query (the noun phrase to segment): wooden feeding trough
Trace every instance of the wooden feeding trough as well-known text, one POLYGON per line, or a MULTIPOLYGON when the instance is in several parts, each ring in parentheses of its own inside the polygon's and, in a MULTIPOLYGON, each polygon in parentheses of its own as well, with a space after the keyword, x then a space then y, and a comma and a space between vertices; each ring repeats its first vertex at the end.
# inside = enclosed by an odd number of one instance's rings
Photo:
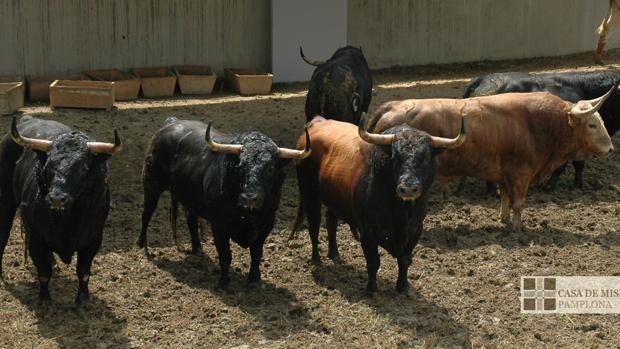
POLYGON ((172 68, 178 79, 180 88, 182 94, 193 94, 198 95, 203 94, 211 94, 217 77, 211 70, 210 66, 176 66, 172 68))
POLYGON ((176 77, 169 68, 163 67, 159 67, 157 68, 136 68, 132 69, 132 73, 141 80, 142 92, 144 97, 166 97, 173 96, 176 83, 176 77))
POLYGON ((59 107, 82 108, 105 109, 110 111, 114 103, 114 82, 94 81, 68 80, 56 80, 50 86, 50 105, 53 109, 59 107))
POLYGON ((132 100, 137 99, 141 84, 140 79, 137 78, 129 74, 116 69, 106 69, 104 70, 93 70, 84 72, 85 75, 96 81, 105 81, 114 82, 114 88, 115 100, 118 101, 132 100))
POLYGON ((72 74, 74 75, 56 76, 38 76, 28 77, 27 81, 28 83, 28 95, 30 101, 50 101, 50 86, 54 81, 59 80, 88 80, 88 77, 82 74, 72 74))
POLYGON ((225 70, 226 78, 229 86, 242 95, 270 94, 273 77, 272 74, 263 72, 256 69, 248 68, 229 68, 225 70))
POLYGON ((24 82, 2 82, 0 85, 0 114, 5 115, 14 113, 18 109, 24 106, 24 82))

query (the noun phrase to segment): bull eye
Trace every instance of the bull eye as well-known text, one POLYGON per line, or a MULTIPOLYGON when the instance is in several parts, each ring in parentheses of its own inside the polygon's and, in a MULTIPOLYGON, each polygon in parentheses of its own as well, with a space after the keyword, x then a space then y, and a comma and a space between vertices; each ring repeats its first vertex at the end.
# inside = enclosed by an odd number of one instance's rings
POLYGON ((597 127, 595 124, 589 124, 589 126, 588 124, 589 128, 594 129, 597 127))

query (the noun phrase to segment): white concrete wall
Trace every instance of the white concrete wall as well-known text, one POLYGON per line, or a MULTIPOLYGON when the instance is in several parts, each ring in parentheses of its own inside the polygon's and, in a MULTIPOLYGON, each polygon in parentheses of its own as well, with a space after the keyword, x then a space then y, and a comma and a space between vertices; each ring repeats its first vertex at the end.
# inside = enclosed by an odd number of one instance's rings
MULTIPOLYGON (((307 80, 312 70, 299 59, 297 46, 302 43, 308 56, 317 59, 325 59, 338 47, 346 43, 362 47, 372 68, 395 66, 558 55, 593 50, 595 43, 594 31, 606 12, 608 0, 279 0, 0 0, 0 76, 56 74, 102 68, 119 68, 125 70, 133 67, 184 64, 209 64, 220 74, 225 66, 252 66, 265 70, 285 68, 282 78, 307 80), (274 28, 290 28, 274 31, 275 37, 286 45, 272 48, 272 1, 274 14, 283 13, 291 16, 274 16, 274 28), (348 11, 347 26, 343 31, 342 13, 348 11)), ((609 47, 620 47, 620 32, 609 41, 609 47)))
POLYGON ((271 64, 270 0, 23 0, 0 0, 0 75, 65 73, 100 68, 119 68, 125 70, 133 67, 184 64, 210 65, 221 75, 222 68, 232 66, 252 66, 269 71, 271 64))
MULTIPOLYGON (((596 38, 594 31, 607 12, 608 0, 380 0, 349 0, 348 40, 350 45, 361 46, 372 69, 398 65, 405 66, 436 63, 446 63, 551 56, 594 50, 596 38)), ((609 47, 620 47, 620 34, 609 40, 609 47)))
POLYGON ((301 60, 299 53, 299 45, 303 46, 306 57, 317 60, 326 60, 339 47, 346 46, 347 40, 347 0, 272 0, 272 65, 275 81, 305 81, 310 79, 314 68, 301 60))

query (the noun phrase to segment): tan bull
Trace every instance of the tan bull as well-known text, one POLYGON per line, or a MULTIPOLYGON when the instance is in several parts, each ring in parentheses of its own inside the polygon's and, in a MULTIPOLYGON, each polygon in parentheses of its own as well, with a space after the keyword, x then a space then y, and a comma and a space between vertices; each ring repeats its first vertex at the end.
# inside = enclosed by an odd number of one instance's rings
POLYGON ((595 62, 599 64, 603 64, 602 58, 602 54, 606 43, 607 38, 613 33, 620 27, 620 0, 609 0, 609 8, 607 14, 600 25, 597 29, 596 32, 599 37, 596 52, 595 58, 595 62))
POLYGON ((404 123, 437 136, 448 137, 458 133, 461 113, 465 117, 468 127, 468 140, 462 147, 445 151, 438 158, 437 179, 445 189, 451 180, 464 176, 474 177, 498 183, 501 197, 501 222, 510 222, 510 208, 513 212, 512 224, 514 230, 522 230, 521 213, 529 185, 534 181, 546 178, 558 167, 569 160, 590 158, 595 155, 606 156, 614 150, 611 140, 597 111, 612 91, 605 95, 593 100, 570 103, 546 92, 530 93, 513 93, 465 99, 429 99, 394 101, 385 103, 374 112, 368 126, 369 131, 380 132, 396 125, 404 123))

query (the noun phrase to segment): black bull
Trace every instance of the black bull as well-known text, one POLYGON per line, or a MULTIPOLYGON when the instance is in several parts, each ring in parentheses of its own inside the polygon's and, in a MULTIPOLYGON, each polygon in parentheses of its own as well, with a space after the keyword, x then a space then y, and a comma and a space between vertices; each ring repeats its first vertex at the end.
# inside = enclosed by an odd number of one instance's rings
POLYGON ((25 231, 27 248, 37 271, 40 288, 40 299, 48 302, 50 298, 48 284, 51 277, 54 260, 52 255, 53 251, 66 263, 70 263, 74 252, 78 253, 77 272, 79 283, 76 303, 89 298, 88 284, 92 262, 101 245, 104 225, 110 207, 110 194, 106 179, 107 173, 107 159, 121 150, 122 144, 115 130, 115 144, 94 142, 89 136, 56 121, 36 119, 25 115, 18 126, 14 117, 10 134, 3 138, 0 145, 0 275, 2 257, 11 229, 16 209, 20 209, 22 225, 25 231))
MULTIPOLYGON (((464 94, 464 98, 514 92, 537 92, 546 91, 570 102, 593 99, 603 95, 612 88, 619 87, 620 77, 614 73, 604 72, 574 72, 539 74, 510 72, 508 73, 499 73, 486 75, 472 79, 466 88, 464 94)), ((620 130, 620 92, 614 91, 612 95, 606 100, 599 112, 609 135, 612 136, 620 130)), ((583 179, 584 161, 573 161, 575 172, 574 185, 579 188, 583 187, 583 179)), ((557 169, 550 178, 547 185, 553 190, 566 165, 557 169)), ((489 183, 487 187, 489 192, 494 192, 494 185, 489 183)))
POLYGON ((309 121, 317 115, 358 125, 363 112, 367 112, 371 101, 372 93, 372 78, 368 65, 360 48, 348 46, 337 49, 330 59, 324 62, 308 60, 304 55, 300 46, 300 54, 303 60, 309 64, 317 66, 312 75, 306 100, 305 108, 306 120, 309 121))
POLYGON ((193 250, 198 250, 200 243, 198 232, 198 216, 210 221, 221 270, 219 285, 225 289, 229 282, 228 272, 231 261, 230 238, 244 248, 250 248, 251 262, 248 278, 250 282, 260 282, 260 262, 262 257, 264 241, 272 229, 281 194, 281 188, 285 178, 284 166, 292 159, 302 159, 310 154, 309 148, 302 151, 280 148, 268 137, 258 132, 227 135, 211 130, 211 126, 200 122, 180 120, 169 118, 153 138, 145 159, 143 171, 144 201, 141 232, 137 245, 147 249, 147 227, 163 191, 170 191, 172 197, 186 208, 188 225, 192 238, 193 250))

